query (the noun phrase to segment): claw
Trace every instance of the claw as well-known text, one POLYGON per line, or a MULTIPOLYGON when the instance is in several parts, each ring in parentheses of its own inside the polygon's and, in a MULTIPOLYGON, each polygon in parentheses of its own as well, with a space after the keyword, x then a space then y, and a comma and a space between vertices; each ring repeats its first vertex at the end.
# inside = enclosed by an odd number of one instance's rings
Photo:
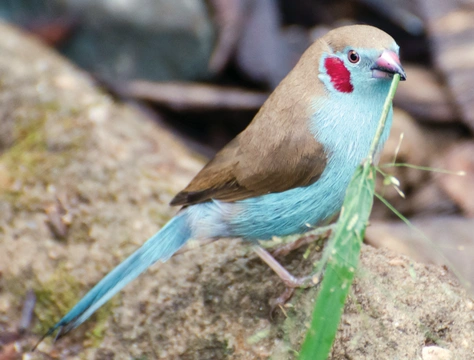
POLYGON ((287 317, 286 311, 284 310, 284 306, 287 302, 292 296, 294 292, 295 288, 293 287, 286 287, 285 291, 277 298, 271 301, 270 319, 273 321, 274 320, 273 315, 277 307, 279 307, 286 317, 287 317))

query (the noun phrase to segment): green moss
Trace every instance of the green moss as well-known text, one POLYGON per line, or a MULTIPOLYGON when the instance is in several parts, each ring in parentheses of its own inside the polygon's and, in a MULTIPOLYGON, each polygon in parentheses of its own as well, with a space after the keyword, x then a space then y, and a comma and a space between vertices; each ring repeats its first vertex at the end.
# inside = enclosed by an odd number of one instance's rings
POLYGON ((32 109, 23 109, 28 116, 23 115, 19 115, 13 120, 15 125, 13 136, 15 140, 15 144, 6 151, 1 157, 1 161, 10 166, 10 170, 14 171, 15 169, 27 176, 38 175, 43 176, 48 174, 48 170, 66 165, 68 162, 68 157, 66 153, 77 148, 86 139, 86 135, 77 122, 77 115, 73 109, 65 110, 59 113, 59 104, 53 103, 46 103, 42 104, 36 104, 32 109), (61 136, 62 140, 61 149, 48 149, 47 124, 47 120, 56 118, 60 116, 61 136))
POLYGON ((257 331, 251 336, 247 338, 247 343, 253 345, 258 343, 263 340, 268 338, 271 334, 271 329, 269 328, 264 328, 264 329, 257 331))
POLYGON ((33 331, 41 334, 45 332, 52 326, 75 304, 79 297, 81 286, 79 282, 72 276, 68 272, 64 267, 65 266, 60 264, 47 282, 39 285, 35 288, 35 292, 37 299, 37 304, 35 308, 35 314, 39 320, 36 326, 33 331))
POLYGON ((30 176, 38 173, 30 171, 35 169, 46 161, 46 140, 44 132, 44 127, 45 119, 43 117, 26 124, 22 121, 18 121, 14 137, 17 139, 14 145, 7 150, 2 156, 2 161, 7 167, 11 175, 17 180, 20 175, 30 174, 30 176))
POLYGON ((42 208, 44 199, 39 196, 37 191, 27 191, 29 186, 37 187, 42 185, 45 189, 49 184, 57 182, 58 172, 73 163, 80 153, 80 149, 86 147, 87 131, 80 126, 75 119, 67 114, 61 115, 61 139, 57 142, 48 140, 48 119, 58 117, 56 104, 42 104, 32 109, 26 109, 13 120, 15 125, 14 132, 15 143, 0 156, 0 166, 4 169, 3 180, 4 186, 0 186, 0 198, 14 205, 15 209, 34 211, 42 208), (21 189, 16 189, 15 184, 19 184, 21 189), (23 113, 29 113, 28 118, 23 113))
MULTIPOLYGON (((33 331, 39 334, 43 334, 66 314, 80 299, 84 290, 84 286, 74 277, 70 275, 64 265, 59 265, 51 277, 47 282, 37 286, 35 292, 37 299, 37 304, 35 308, 35 314, 39 320, 33 331)), ((91 346, 98 346, 103 339, 106 321, 109 317, 114 306, 114 301, 110 301, 97 311, 89 323, 95 325, 87 335, 92 342, 91 346)))
POLYGON ((116 300, 112 299, 101 307, 95 314, 93 318, 95 322, 94 326, 86 335, 90 343, 89 345, 94 348, 100 345, 105 335, 107 322, 110 317, 112 313, 112 309, 116 306, 116 300))

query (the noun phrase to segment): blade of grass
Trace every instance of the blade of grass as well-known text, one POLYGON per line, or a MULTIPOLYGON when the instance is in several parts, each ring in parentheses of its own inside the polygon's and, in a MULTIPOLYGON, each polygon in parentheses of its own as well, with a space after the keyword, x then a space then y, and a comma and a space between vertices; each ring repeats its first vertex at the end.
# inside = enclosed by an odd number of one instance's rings
POLYGON ((363 167, 358 168, 347 191, 345 203, 340 217, 337 223, 332 247, 327 247, 331 252, 328 259, 324 276, 314 310, 312 323, 307 335, 300 354, 300 359, 326 359, 333 343, 348 292, 353 280, 358 263, 361 244, 365 231, 366 223, 372 207, 375 173, 370 163, 366 162, 363 167))
POLYGON ((376 133, 367 158, 362 165, 358 167, 348 187, 340 216, 338 220, 334 234, 322 257, 327 260, 325 273, 313 312, 312 322, 308 331, 299 356, 299 360, 322 360, 327 359, 336 335, 344 305, 358 264, 361 246, 367 223, 372 207, 375 189, 375 168, 372 164, 393 98, 400 79, 399 75, 395 75, 393 79, 389 93, 386 100, 376 133))
POLYGON ((445 169, 428 167, 424 166, 420 166, 412 164, 406 163, 388 163, 390 164, 385 164, 380 166, 380 168, 395 167, 405 167, 423 171, 427 171, 446 174, 461 176, 465 176, 466 175, 465 171, 462 170, 458 171, 453 171, 445 169))

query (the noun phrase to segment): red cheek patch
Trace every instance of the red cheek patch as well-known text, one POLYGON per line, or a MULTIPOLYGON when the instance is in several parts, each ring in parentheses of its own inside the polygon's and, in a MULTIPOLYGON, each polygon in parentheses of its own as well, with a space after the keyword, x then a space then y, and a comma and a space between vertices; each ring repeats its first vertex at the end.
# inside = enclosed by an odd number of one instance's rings
POLYGON ((324 64, 326 71, 329 76, 334 87, 337 91, 345 93, 351 93, 353 90, 353 86, 350 81, 350 73, 345 66, 342 60, 336 57, 327 57, 324 62, 324 64))

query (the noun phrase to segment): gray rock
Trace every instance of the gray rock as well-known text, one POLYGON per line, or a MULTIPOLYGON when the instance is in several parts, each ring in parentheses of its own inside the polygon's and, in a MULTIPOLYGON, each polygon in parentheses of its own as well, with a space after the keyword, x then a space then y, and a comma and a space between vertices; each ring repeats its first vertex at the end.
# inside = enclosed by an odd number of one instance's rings
POLYGON ((212 24, 203 0, 130 0, 126 1, 96 0, 81 1, 67 0, 67 4, 70 10, 81 15, 83 23, 73 39, 63 51, 69 56, 86 69, 96 72, 109 79, 122 78, 131 79, 140 78, 152 80, 186 80, 203 78, 208 75, 207 65, 211 54, 214 36, 212 24))
POLYGON ((0 15, 13 22, 28 26, 41 21, 65 18, 77 20, 78 25, 61 49, 63 53, 84 68, 107 80, 145 79, 158 81, 173 80, 192 80, 205 78, 209 75, 208 64, 214 41, 214 30, 205 2, 201 0, 111 0, 49 0, 43 3, 33 0, 8 0, 0 3, 0 15))

